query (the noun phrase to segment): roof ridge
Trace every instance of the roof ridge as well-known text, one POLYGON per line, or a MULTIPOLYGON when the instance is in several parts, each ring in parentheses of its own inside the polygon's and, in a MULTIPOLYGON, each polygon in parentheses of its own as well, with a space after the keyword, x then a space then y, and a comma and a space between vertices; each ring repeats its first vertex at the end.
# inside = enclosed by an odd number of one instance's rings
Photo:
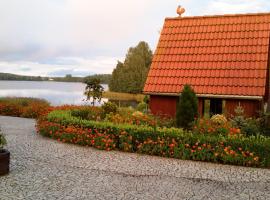
POLYGON ((239 16, 237 17, 252 16, 260 16, 269 15, 270 17, 270 12, 263 12, 261 13, 247 13, 231 14, 224 14, 210 15, 194 16, 190 16, 174 17, 166 17, 165 20, 182 20, 186 19, 201 18, 213 18, 230 17, 235 17, 239 16))

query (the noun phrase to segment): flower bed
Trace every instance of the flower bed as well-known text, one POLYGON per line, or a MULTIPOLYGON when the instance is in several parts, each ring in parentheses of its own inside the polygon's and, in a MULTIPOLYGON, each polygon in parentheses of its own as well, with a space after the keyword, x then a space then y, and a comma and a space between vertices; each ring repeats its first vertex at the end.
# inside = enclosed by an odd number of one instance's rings
POLYGON ((84 110, 91 111, 96 113, 100 113, 100 108, 96 107, 84 106, 69 105, 57 106, 50 106, 50 105, 46 100, 34 98, 14 97, 9 97, 5 98, 0 98, 0 115, 9 116, 19 117, 30 118, 38 118, 38 117, 46 115, 54 110, 79 110, 77 111, 84 110))
POLYGON ((0 115, 2 115, 18 117, 32 118, 36 118, 47 111, 49 107, 49 103, 46 101, 41 99, 31 98, 0 98, 0 115))
POLYGON ((94 147, 99 149, 108 150, 118 150, 130 152, 135 152, 152 155, 183 159, 206 161, 228 164, 247 166, 266 167, 270 167, 270 138, 261 136, 243 137, 232 137, 224 135, 206 134, 197 134, 189 132, 184 132, 183 130, 174 128, 158 128, 147 126, 140 126, 129 124, 116 124, 108 122, 89 121, 78 118, 71 115, 71 111, 61 111, 57 110, 48 114, 48 116, 40 118, 37 122, 37 131, 42 135, 64 142, 94 147))

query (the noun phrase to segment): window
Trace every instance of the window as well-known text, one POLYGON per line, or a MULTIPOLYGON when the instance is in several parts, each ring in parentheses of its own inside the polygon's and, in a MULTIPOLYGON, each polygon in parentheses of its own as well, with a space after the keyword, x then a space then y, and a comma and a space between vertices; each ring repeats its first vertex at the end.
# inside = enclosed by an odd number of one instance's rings
POLYGON ((221 99, 205 99, 203 105, 203 115, 205 118, 209 118, 214 115, 217 114, 223 114, 225 111, 225 100, 221 99))

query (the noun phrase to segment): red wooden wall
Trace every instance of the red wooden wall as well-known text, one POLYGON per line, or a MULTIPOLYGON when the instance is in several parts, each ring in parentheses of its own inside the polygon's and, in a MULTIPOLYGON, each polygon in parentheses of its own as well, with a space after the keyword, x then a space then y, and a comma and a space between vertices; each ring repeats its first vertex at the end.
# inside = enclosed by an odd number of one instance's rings
POLYGON ((235 109, 239 104, 240 102, 241 108, 242 106, 245 112, 246 113, 244 113, 246 117, 258 116, 259 113, 258 113, 262 108, 262 103, 261 101, 253 100, 236 100, 232 99, 230 100, 226 100, 225 109, 226 115, 229 117, 236 114, 235 113, 234 111, 235 109))
MULTIPOLYGON (((178 96, 165 96, 151 95, 150 98, 150 108, 151 112, 155 115, 173 117, 175 117, 176 111, 176 105, 178 100, 178 96)), ((225 108, 225 112, 226 116, 230 117, 235 114, 234 109, 240 104, 244 108, 245 112, 245 116, 250 117, 259 115, 258 114, 258 110, 259 112, 262 108, 262 103, 261 101, 253 100, 244 100, 230 99, 226 99, 225 108)), ((202 98, 198 98, 199 102, 198 109, 200 116, 203 116, 203 102, 204 102, 202 98)))
POLYGON ((176 106, 178 99, 178 97, 174 96, 163 96, 151 95, 150 98, 150 108, 151 112, 155 115, 173 117, 175 117, 176 111, 176 106))

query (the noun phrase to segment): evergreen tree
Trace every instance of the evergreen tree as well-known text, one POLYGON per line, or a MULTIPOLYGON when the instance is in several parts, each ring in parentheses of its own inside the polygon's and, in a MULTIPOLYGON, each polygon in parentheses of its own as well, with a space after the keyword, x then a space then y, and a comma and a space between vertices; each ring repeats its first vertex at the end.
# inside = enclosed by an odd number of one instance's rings
POLYGON ((113 72, 111 81, 109 85, 110 90, 113 91, 118 92, 137 93, 141 93, 144 86, 152 59, 152 52, 149 47, 149 45, 145 42, 141 42, 135 47, 133 47, 129 48, 128 52, 125 59, 124 63, 119 62, 113 72))
POLYGON ((179 98, 179 102, 177 106, 176 121, 178 127, 181 127, 185 129, 189 129, 191 126, 191 124, 198 115, 198 100, 195 93, 192 88, 188 85, 185 85, 179 98))

